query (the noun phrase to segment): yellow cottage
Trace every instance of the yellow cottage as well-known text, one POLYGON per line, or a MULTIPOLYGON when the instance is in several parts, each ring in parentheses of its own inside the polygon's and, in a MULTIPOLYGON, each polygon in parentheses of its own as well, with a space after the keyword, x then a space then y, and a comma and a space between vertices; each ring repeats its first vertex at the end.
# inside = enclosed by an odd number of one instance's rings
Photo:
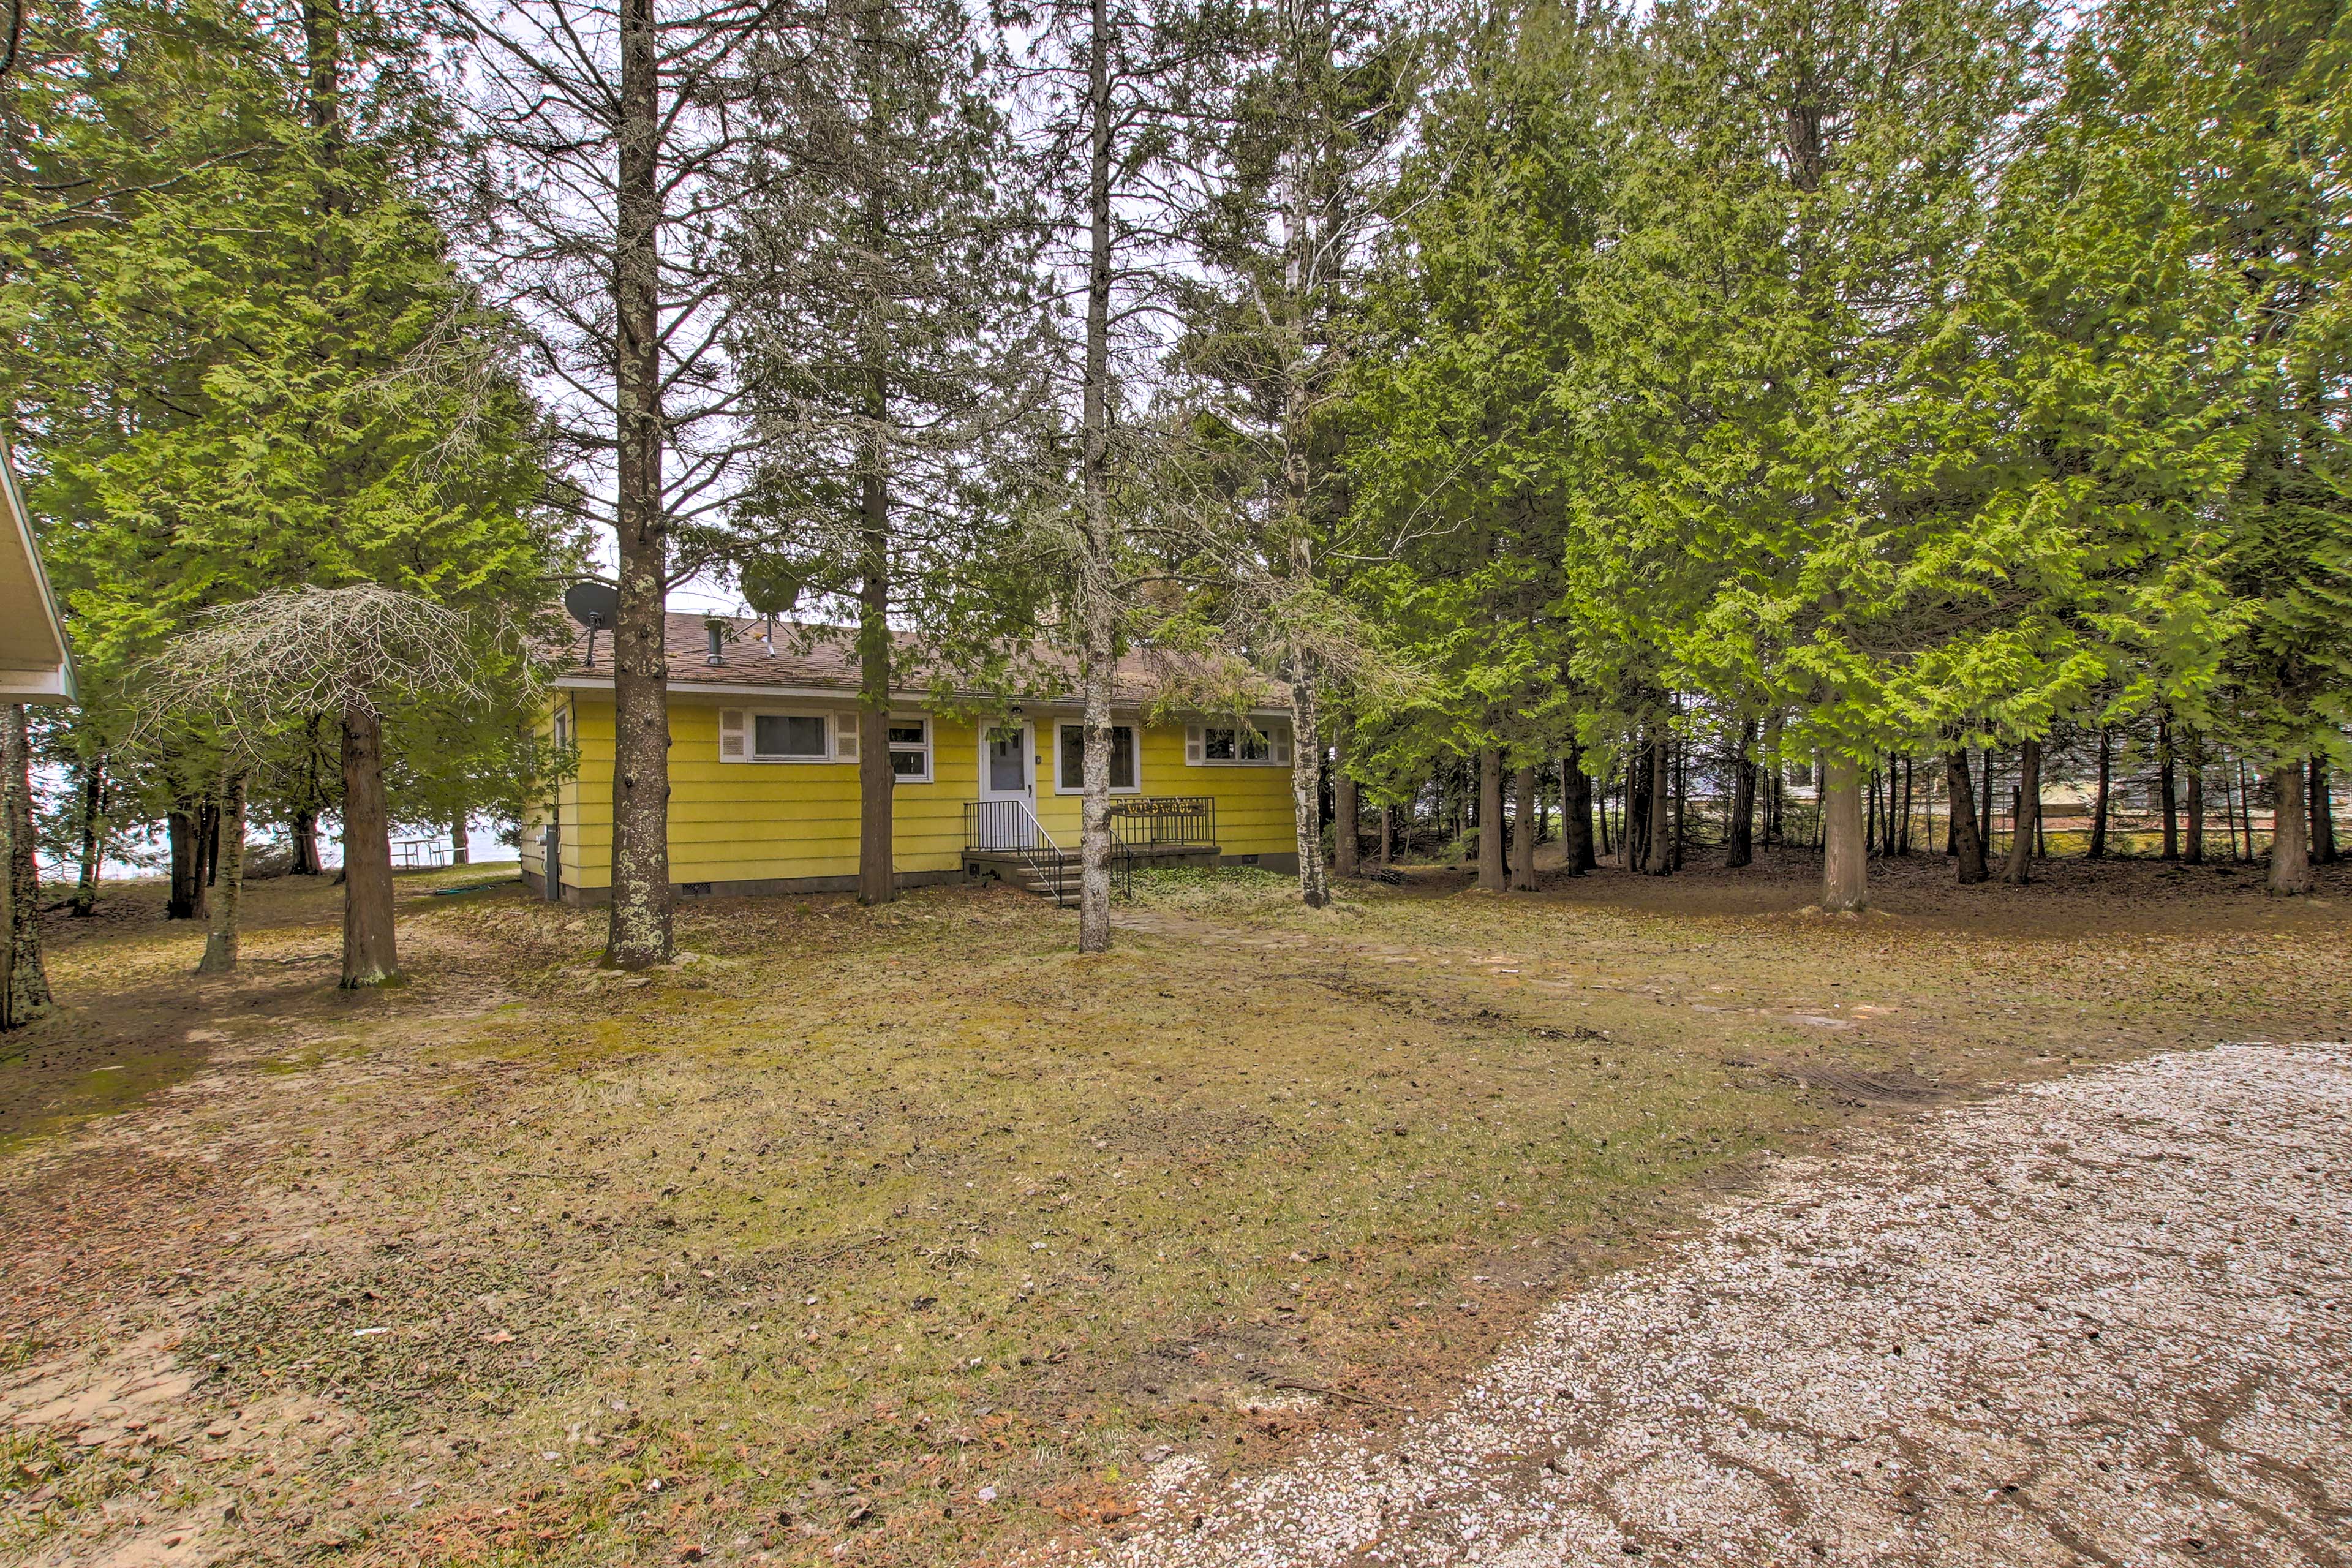
MULTIPOLYGON (((675 614, 667 616, 670 749, 669 857, 677 892, 689 895, 853 890, 856 883, 859 819, 856 657, 842 640, 800 651, 784 637, 764 641, 760 623, 675 614)), ((1079 825, 1080 710, 1072 691, 1015 698, 958 690, 943 712, 912 689, 895 696, 889 737, 897 881, 902 887, 994 876, 1045 893, 1075 895, 1079 825)), ((1120 668, 1114 706, 1113 808, 1121 871, 1146 861, 1297 868, 1286 708, 1160 722, 1146 718, 1160 688, 1139 660, 1120 668)), ((608 639, 589 662, 576 643, 557 682, 548 722, 554 736, 578 748, 578 770, 524 826, 520 854, 525 880, 549 897, 593 904, 609 897, 614 712, 608 639)))

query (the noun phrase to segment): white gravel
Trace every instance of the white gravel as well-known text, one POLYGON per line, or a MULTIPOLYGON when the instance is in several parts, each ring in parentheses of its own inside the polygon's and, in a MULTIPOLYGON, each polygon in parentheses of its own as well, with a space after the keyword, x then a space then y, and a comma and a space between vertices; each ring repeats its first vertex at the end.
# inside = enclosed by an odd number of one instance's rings
POLYGON ((2236 1045, 2103 1070, 1939 1111, 1861 1138, 1826 1162, 1788 1162, 1764 1192, 1722 1208, 1706 1232, 1656 1267, 1621 1274, 1554 1305, 1447 1408, 1378 1442, 1330 1442, 1296 1464, 1218 1485, 1183 1457, 1158 1467, 1144 1530, 1108 1554, 1135 1565, 1734 1563, 2138 1564, 2352 1563, 2352 1047, 2236 1045))

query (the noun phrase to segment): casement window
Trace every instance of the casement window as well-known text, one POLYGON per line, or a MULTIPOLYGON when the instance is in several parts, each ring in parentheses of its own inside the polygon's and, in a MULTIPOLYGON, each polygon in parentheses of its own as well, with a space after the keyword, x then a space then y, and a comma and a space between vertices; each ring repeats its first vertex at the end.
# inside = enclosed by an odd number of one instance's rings
POLYGON ((784 763, 855 762, 859 754, 856 713, 789 712, 726 709, 719 713, 719 753, 721 762, 784 763))
POLYGON ((1280 729, 1262 730, 1252 724, 1234 725, 1198 725, 1188 727, 1186 758, 1188 764, 1221 766, 1287 765, 1291 760, 1287 732, 1280 729))
MULTIPOLYGON (((1066 721, 1058 729, 1056 794, 1066 795, 1082 794, 1084 784, 1084 725, 1066 721)), ((1139 793, 1140 787, 1136 729, 1127 725, 1114 725, 1111 729, 1110 764, 1110 788, 1113 793, 1139 793)))
POLYGON ((931 733, 927 718, 893 716, 887 721, 887 740, 890 767, 896 784, 932 783, 932 758, 931 733))

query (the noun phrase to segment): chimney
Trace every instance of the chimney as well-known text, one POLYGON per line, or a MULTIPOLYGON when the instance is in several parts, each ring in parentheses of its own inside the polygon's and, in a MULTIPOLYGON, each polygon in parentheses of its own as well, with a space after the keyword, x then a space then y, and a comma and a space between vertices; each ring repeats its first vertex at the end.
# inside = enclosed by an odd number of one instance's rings
POLYGON ((705 662, 709 666, 721 666, 724 662, 722 645, 723 623, 716 618, 708 618, 706 622, 708 647, 705 662))

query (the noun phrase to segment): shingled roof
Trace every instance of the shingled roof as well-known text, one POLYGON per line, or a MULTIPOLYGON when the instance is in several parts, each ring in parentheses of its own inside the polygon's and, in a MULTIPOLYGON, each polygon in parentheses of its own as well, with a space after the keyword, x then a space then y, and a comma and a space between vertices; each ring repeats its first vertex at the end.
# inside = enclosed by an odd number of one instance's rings
MULTIPOLYGON (((672 612, 665 615, 665 654, 668 680, 684 688, 740 688, 749 694, 767 690, 856 692, 860 683, 854 627, 777 622, 772 647, 764 620, 672 612), (710 664, 708 628, 714 621, 720 626, 720 663, 710 664)), ((1003 690, 982 688, 962 679, 934 680, 914 638, 895 633, 894 691, 914 699, 942 689, 951 696, 979 702, 1004 700, 1075 703, 1077 700, 1075 661, 1066 653, 1042 644, 1031 646, 1016 662, 1034 682, 1030 689, 1003 690)), ((1181 699, 1187 689, 1206 689, 1210 671, 1202 663, 1180 656, 1132 652, 1121 659, 1114 686, 1115 704, 1139 708, 1181 699)), ((587 665, 588 633, 577 630, 563 646, 551 651, 561 685, 609 685, 613 679, 612 637, 608 630, 596 634, 594 665, 587 665)), ((1289 694, 1284 683, 1259 677, 1257 710, 1286 707, 1289 694)))

